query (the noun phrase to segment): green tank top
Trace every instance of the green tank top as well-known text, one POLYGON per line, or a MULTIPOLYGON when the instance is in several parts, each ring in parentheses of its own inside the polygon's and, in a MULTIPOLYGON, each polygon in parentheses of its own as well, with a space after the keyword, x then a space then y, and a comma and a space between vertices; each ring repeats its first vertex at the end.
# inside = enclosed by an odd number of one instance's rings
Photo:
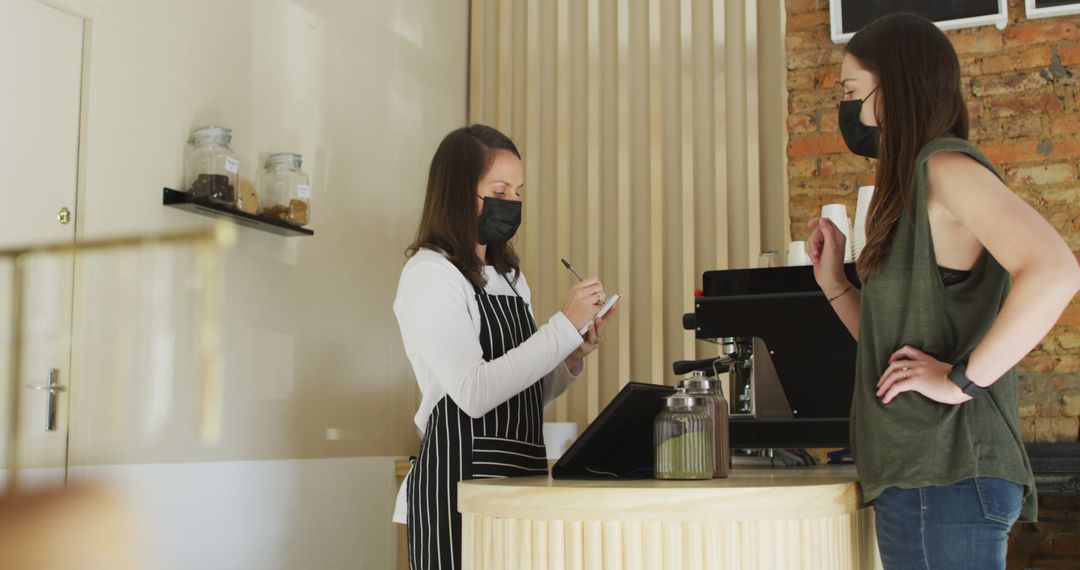
POLYGON ((871 501, 889 486, 905 488, 951 484, 971 477, 996 477, 1022 484, 1025 490, 1021 519, 1034 521, 1037 514, 1034 480, 1019 429, 1017 373, 1013 368, 992 385, 987 394, 959 405, 940 404, 914 392, 903 393, 886 406, 875 395, 877 381, 887 367, 891 354, 904 345, 916 347, 944 362, 955 363, 970 353, 985 335, 1003 305, 1011 283, 1009 273, 985 250, 967 279, 947 288, 943 285, 936 262, 927 209, 927 161, 934 153, 951 151, 969 154, 1001 178, 992 164, 968 141, 945 137, 928 143, 917 159, 912 184, 911 214, 900 217, 889 253, 878 275, 868 279, 861 292, 860 332, 851 418, 851 440, 865 501, 871 501))

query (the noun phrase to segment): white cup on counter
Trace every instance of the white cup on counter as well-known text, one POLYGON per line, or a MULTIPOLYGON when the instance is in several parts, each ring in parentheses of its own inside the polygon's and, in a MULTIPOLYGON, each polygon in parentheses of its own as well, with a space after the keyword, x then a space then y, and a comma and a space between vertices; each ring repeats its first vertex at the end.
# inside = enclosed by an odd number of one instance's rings
POLYGON ((545 422, 543 425, 543 432, 546 449, 547 460, 557 460, 571 446, 578 436, 578 426, 576 422, 545 422))
POLYGON ((787 266, 800 266, 811 265, 811 261, 807 252, 807 241, 793 241, 788 244, 787 255, 787 266))
POLYGON ((829 219, 844 235, 846 239, 845 256, 844 261, 849 262, 853 261, 852 232, 851 223, 847 213, 846 206, 842 204, 829 204, 822 207, 821 217, 829 219))

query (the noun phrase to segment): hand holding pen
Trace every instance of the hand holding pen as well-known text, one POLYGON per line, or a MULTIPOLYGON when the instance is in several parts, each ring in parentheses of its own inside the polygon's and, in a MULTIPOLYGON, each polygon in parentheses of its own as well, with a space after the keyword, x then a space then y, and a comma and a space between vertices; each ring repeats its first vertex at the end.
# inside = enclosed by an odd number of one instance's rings
POLYGON ((583 279, 564 261, 567 266, 579 281, 571 287, 562 310, 577 330, 583 327, 596 315, 597 307, 603 303, 604 295, 602 283, 596 278, 583 279))
POLYGON ((575 352, 575 356, 582 358, 596 348, 602 339, 601 332, 604 325, 614 314, 614 306, 604 317, 596 318, 598 308, 603 305, 606 298, 602 283, 596 278, 583 279, 568 261, 561 259, 563 264, 578 281, 571 289, 562 312, 568 317, 573 325, 580 330, 585 329, 584 335, 586 342, 575 352), (577 314, 578 309, 583 312, 577 314))
MULTIPOLYGON (((594 295, 596 298, 596 305, 602 305, 606 299, 602 286, 597 279, 597 286, 593 291, 594 295)), ((583 279, 568 261, 564 259, 559 259, 562 263, 580 283, 585 281, 583 279)))

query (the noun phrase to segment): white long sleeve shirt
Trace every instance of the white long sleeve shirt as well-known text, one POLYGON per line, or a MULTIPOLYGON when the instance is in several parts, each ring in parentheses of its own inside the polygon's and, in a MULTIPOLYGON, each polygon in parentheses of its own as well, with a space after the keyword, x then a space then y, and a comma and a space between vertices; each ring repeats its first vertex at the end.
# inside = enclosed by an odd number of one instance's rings
MULTIPOLYGON (((557 312, 528 339, 502 356, 489 362, 484 362, 479 336, 481 330, 480 311, 472 285, 456 267, 439 252, 423 249, 407 261, 402 271, 393 308, 398 321, 406 354, 410 361, 421 392, 421 402, 413 421, 422 434, 435 405, 448 394, 463 412, 475 418, 481 417, 538 381, 543 380, 544 405, 548 405, 569 388, 574 379, 562 363, 584 340, 562 312, 557 312)), ((485 292, 494 295, 521 295, 532 315, 531 292, 523 275, 519 274, 513 286, 490 265, 483 269, 486 279, 485 292)), ((399 493, 394 521, 404 523, 404 483, 399 493)))
MULTIPOLYGON (((573 379, 561 364, 584 340, 563 313, 557 312, 528 339, 504 355, 489 362, 484 362, 480 342, 480 313, 472 285, 457 268, 438 252, 423 249, 408 261, 403 269, 393 307, 398 321, 406 353, 412 365, 422 396, 420 406, 413 420, 422 433, 435 405, 448 394, 463 412, 475 418, 480 417, 540 380, 544 380, 545 405, 549 404, 568 388, 573 379)), ((524 276, 520 274, 512 287, 491 265, 484 268, 487 282, 484 291, 494 295, 515 295, 515 288, 532 312, 530 290, 524 276)))

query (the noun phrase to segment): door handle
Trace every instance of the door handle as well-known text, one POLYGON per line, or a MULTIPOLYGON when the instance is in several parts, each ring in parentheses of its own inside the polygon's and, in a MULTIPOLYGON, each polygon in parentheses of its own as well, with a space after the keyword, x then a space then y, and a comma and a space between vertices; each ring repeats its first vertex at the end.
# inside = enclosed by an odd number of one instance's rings
POLYGON ((58 220, 60 224, 65 225, 69 224, 72 218, 72 214, 70 209, 66 207, 62 207, 58 213, 58 220))
POLYGON ((59 384, 59 377, 60 371, 56 368, 50 368, 48 371, 48 384, 44 385, 26 385, 29 389, 48 392, 47 405, 47 431, 57 431, 58 402, 59 394, 66 392, 68 387, 59 384))

